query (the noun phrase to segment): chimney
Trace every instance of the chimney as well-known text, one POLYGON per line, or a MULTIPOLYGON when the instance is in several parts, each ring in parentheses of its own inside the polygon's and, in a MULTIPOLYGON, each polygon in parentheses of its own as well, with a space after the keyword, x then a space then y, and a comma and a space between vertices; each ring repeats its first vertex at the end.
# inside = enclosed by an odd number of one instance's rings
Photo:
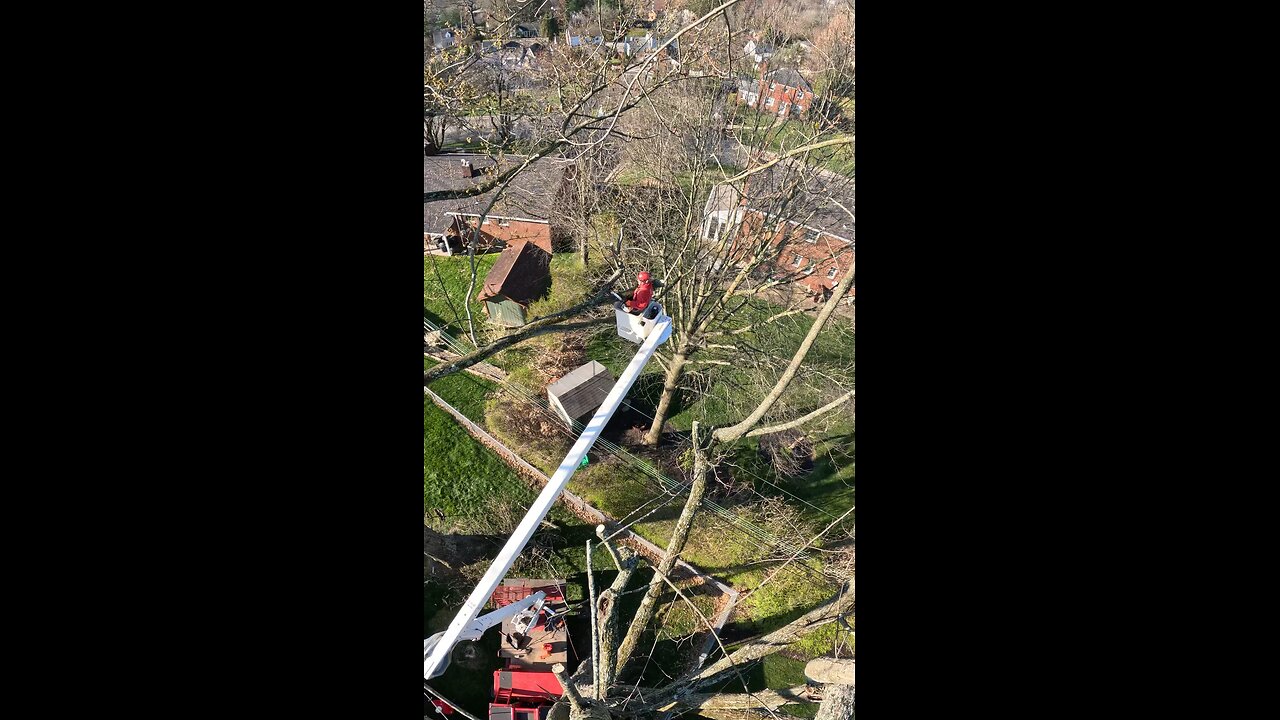
POLYGON ((466 159, 461 159, 463 177, 468 178, 474 177, 474 170, 470 161, 466 159))

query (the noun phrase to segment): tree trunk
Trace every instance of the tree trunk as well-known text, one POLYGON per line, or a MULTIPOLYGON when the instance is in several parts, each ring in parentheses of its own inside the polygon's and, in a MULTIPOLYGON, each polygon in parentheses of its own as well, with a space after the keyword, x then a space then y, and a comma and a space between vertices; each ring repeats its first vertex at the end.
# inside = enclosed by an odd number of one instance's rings
POLYGON ((707 710, 749 710, 763 708, 775 709, 789 703, 800 703, 811 702, 807 697, 807 686, 801 685, 778 691, 768 689, 750 694, 742 693, 727 694, 723 693, 691 694, 681 699, 679 705, 698 710, 700 715, 708 715, 707 710))
POLYGON ((815 720, 853 720, 855 711, 855 689, 853 685, 828 684, 823 687, 823 699, 815 720))
POLYGON ((663 391, 661 396, 650 428, 644 438, 644 443, 649 446, 656 447, 660 441, 661 432, 671 405, 678 388, 688 356, 688 348, 683 346, 676 352, 665 376, 663 391))
POLYGON ((583 698, 566 673, 564 665, 558 663, 553 666, 552 670, 565 692, 564 697, 570 705, 570 720, 612 720, 612 716, 603 703, 596 702, 583 698))
POLYGON ((723 681, 734 669, 779 651, 801 638, 836 620, 843 613, 850 610, 855 605, 855 586, 851 579, 841 589, 841 593, 830 602, 815 609, 780 629, 742 645, 726 658, 722 658, 692 675, 653 692, 647 697, 648 707, 662 708, 691 689, 723 681))
MULTIPOLYGON (((698 506, 704 494, 707 482, 708 468, 704 457, 699 453, 696 457, 690 494, 679 518, 664 556, 634 617, 626 635, 618 650, 616 668, 620 672, 632 655, 645 628, 653 618, 657 601, 665 589, 664 576, 669 576, 686 544, 698 506)), ((693 426, 693 441, 695 445, 699 442, 699 423, 695 422, 693 426)))
POLYGON ((616 653, 620 638, 618 597, 625 589, 637 567, 639 558, 636 554, 623 557, 609 541, 603 539, 603 524, 597 528, 597 533, 602 539, 602 544, 608 551, 620 572, 610 587, 601 593, 598 600, 599 650, 599 692, 606 697, 613 682, 617 672, 616 653))
POLYGON ((855 685, 855 661, 851 659, 818 658, 807 662, 804 671, 806 678, 813 682, 825 685, 855 685))

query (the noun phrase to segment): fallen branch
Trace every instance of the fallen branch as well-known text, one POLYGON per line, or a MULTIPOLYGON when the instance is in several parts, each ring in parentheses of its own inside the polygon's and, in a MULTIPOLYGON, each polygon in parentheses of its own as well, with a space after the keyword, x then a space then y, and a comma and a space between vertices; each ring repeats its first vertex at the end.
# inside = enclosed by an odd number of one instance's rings
POLYGON ((553 325, 562 320, 579 315, 610 300, 610 291, 613 285, 622 275, 620 267, 604 284, 598 293, 591 298, 566 310, 531 321, 517 332, 502 338, 459 359, 449 363, 438 365, 424 372, 424 385, 428 385, 438 379, 465 369, 482 361, 496 353, 532 337, 553 332, 558 332, 581 328, 586 325, 559 326, 553 325))
POLYGON ((749 432, 743 437, 753 437, 788 430, 804 424, 836 408, 854 397, 856 392, 852 390, 828 404, 798 418, 776 425, 758 429, 749 432))

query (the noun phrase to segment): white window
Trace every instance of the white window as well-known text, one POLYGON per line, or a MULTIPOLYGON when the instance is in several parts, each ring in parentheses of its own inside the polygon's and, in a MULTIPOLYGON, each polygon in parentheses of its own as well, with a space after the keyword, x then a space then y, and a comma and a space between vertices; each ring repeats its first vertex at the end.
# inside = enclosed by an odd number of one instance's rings
POLYGON ((833 267, 828 270, 827 277, 829 279, 834 279, 836 276, 838 271, 837 267, 833 267))
POLYGON ((766 107, 770 107, 774 106, 775 98, 771 96, 767 98, 766 103, 766 107))
POLYGON ((787 112, 789 107, 789 103, 783 102, 780 107, 779 114, 784 116, 787 112))
POLYGON ((795 267, 800 267, 804 260, 804 258, 800 255, 796 254, 794 256, 792 265, 795 267))
POLYGON ((816 243, 818 238, 820 234, 819 231, 813 230, 807 230, 804 236, 805 242, 812 244, 816 243))
POLYGON ((796 100, 800 100, 804 98, 804 91, 802 90, 797 90, 796 95, 796 100))
POLYGON ((803 272, 807 275, 811 274, 814 272, 816 265, 816 261, 811 260, 803 272))
POLYGON ((771 83, 770 86, 770 90, 771 92, 775 90, 777 86, 776 83, 771 83))

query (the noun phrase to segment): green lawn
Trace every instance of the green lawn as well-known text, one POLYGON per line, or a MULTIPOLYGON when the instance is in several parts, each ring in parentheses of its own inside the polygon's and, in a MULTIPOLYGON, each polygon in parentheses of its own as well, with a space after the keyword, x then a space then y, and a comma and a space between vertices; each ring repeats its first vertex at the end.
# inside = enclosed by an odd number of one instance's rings
MULTIPOLYGON (((485 402, 492 391, 498 387, 496 383, 464 371, 441 378, 432 383, 430 389, 468 418, 479 424, 483 424, 485 402)), ((438 364, 434 359, 424 357, 424 371, 438 364)))
POLYGON ((438 508, 447 515, 472 513, 485 502, 487 497, 500 494, 532 500, 532 493, 524 482, 507 466, 486 448, 477 443, 454 419, 424 396, 424 512, 438 508))
MULTIPOLYGON (((762 113, 745 106, 736 106, 738 114, 733 122, 742 126, 737 130, 740 140, 749 147, 764 147, 773 152, 778 153, 809 144, 818 133, 816 124, 808 119, 792 117, 775 126, 776 114, 762 113)), ((852 144, 812 151, 818 166, 842 175, 852 175, 855 168, 855 155, 852 144)), ((834 138, 828 133, 823 139, 834 138)))
MULTIPOLYGON (((534 493, 497 458, 475 442, 443 412, 426 406, 426 454, 440 479, 450 472, 451 488, 424 492, 424 501, 473 508, 497 492, 532 499, 534 493)), ((806 476, 790 479, 780 477, 759 457, 754 440, 747 442, 733 462, 760 479, 753 481, 760 494, 779 495, 782 488, 817 507, 796 503, 806 524, 821 528, 831 519, 827 513, 842 514, 854 502, 853 426, 834 426, 818 444, 815 465, 806 476)), ((548 474, 554 471, 573 439, 563 434, 504 433, 494 416, 534 412, 493 391, 493 384, 464 372, 434 382, 432 389, 548 474)), ((683 557, 740 590, 756 587, 768 573, 768 566, 752 565, 762 548, 736 530, 720 527, 712 514, 702 513, 683 557)), ((831 594, 829 589, 807 576, 787 571, 745 601, 731 629, 739 637, 771 631, 802 614, 831 594)), ((569 488, 608 514, 621 519, 657 495, 656 484, 603 452, 593 452, 590 465, 576 473, 569 488)), ((714 424, 737 418, 740 406, 757 398, 735 368, 716 368, 711 375, 717 389, 708 395, 684 397, 669 420, 674 428, 687 431, 695 419, 714 424)), ((554 551, 527 570, 536 577, 554 573, 571 580, 571 597, 585 592, 585 540, 592 537, 592 531, 557 504, 550 518, 564 527, 560 532, 543 531, 554 551)), ((588 291, 574 253, 561 253, 552 258, 553 289, 547 298, 534 305, 534 317, 577 303, 588 291)), ((535 354, 563 342, 562 336, 548 335, 496 356, 490 361, 512 373, 512 382, 527 382, 536 395, 545 393, 525 367, 535 354)), ((619 340, 610 324, 587 336, 587 355, 605 365, 616 377, 634 355, 634 346, 619 340)), ((812 323, 811 315, 786 319, 746 338, 759 347, 774 347, 783 357, 794 351, 812 323)), ((823 335, 809 356, 811 364, 837 366, 852 360, 853 345, 851 332, 823 335)), ((679 499, 634 527, 639 534, 664 547, 682 504, 679 499)), ((652 362, 628 398, 650 413, 661 389, 662 369, 652 362)), ((466 258, 437 258, 435 266, 446 279, 444 287, 460 299, 466 288, 466 258)), ((426 264, 427 312, 448 319, 440 285, 429 257, 426 264)), ((830 651, 835 630, 825 630, 792 648, 791 653, 806 657, 830 651)), ((778 656, 765 662, 768 687, 786 687, 779 673, 804 667, 802 662, 778 656)), ((797 389, 780 409, 787 414, 812 409, 818 396, 797 389)), ((689 631, 697 619, 685 609, 673 613, 671 630, 689 631)), ((761 316, 777 309, 764 305, 747 310, 761 316)), ((485 274, 496 255, 478 258, 485 274)), ((681 472, 664 471, 672 480, 684 482, 681 472)), ((465 339, 465 330, 450 333, 465 339)))
MULTIPOLYGON (((424 259, 424 311, 428 319, 438 324, 448 333, 461 340, 467 341, 467 324, 463 304, 470 281, 469 261, 465 255, 449 257, 426 255, 424 259)), ((498 258, 498 252, 476 256, 477 275, 476 294, 483 288, 483 280, 498 258)), ((473 293, 471 303, 472 313, 478 334, 486 327, 487 319, 481 303, 477 302, 473 293)))

